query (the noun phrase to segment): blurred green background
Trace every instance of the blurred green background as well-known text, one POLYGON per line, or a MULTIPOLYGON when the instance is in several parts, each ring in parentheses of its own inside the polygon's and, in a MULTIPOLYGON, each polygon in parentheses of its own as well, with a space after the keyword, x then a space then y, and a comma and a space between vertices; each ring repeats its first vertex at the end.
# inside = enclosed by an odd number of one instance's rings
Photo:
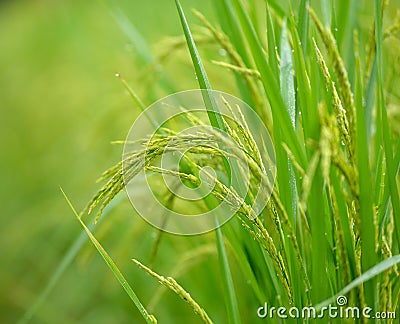
MULTIPOLYGON (((181 28, 173 1, 124 1, 112 2, 90 1, 0 1, 0 93, 1 127, 0 191, 1 203, 0 323, 15 323, 34 302, 49 280, 64 255, 81 231, 80 226, 67 206, 58 187, 63 187, 77 209, 81 209, 100 186, 94 182, 101 172, 120 160, 122 147, 109 144, 113 140, 124 139, 138 111, 120 83, 115 77, 116 72, 120 73, 142 94, 149 84, 140 79, 141 64, 129 39, 112 16, 117 7, 129 18, 149 44, 157 44, 162 38, 181 34, 181 28)), ((34 316, 32 323, 131 323, 142 318, 93 247, 87 243, 34 316)), ((159 284, 136 267, 130 260, 133 256, 147 263, 156 231, 138 217, 122 193, 122 199, 96 231, 96 235, 120 266, 145 305, 149 302, 159 284)), ((210 240, 208 235, 191 239, 172 236, 166 237, 155 266, 161 273, 170 271, 181 257, 192 247, 210 240)), ((154 309, 154 314, 166 319, 176 316, 193 320, 192 310, 174 295, 168 292, 162 302, 164 306, 154 309)), ((190 68, 179 77, 181 81, 173 80, 179 90, 197 87, 194 74, 190 68)), ((199 300, 218 313, 218 308, 223 308, 215 300, 206 302, 200 295, 199 300)), ((212 290, 219 285, 214 275, 208 279, 212 290)), ((205 286, 200 279, 190 285, 193 292, 198 287, 205 286)), ((212 257, 204 259, 210 270, 216 259, 212 257)), ((182 277, 182 284, 196 273, 192 270, 182 277)), ((196 4, 200 10, 209 11, 208 4, 196 4)), ((182 1, 183 5, 189 8, 197 1, 182 1)), ((218 293, 210 293, 216 298, 222 300, 218 293)), ((160 90, 157 96, 166 95, 160 90)))

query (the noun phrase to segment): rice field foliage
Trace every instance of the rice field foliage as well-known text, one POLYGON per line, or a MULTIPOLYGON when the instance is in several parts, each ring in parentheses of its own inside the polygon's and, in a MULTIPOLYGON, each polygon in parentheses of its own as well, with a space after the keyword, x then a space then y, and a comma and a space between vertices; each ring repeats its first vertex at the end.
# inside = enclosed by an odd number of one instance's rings
MULTIPOLYGON (((319 309, 344 295, 349 306, 370 307, 376 311, 399 312, 400 282, 399 278, 400 216, 399 179, 400 155, 399 44, 400 16, 393 10, 400 8, 398 1, 267 1, 219 0, 213 2, 215 17, 187 7, 176 0, 176 22, 182 25, 182 35, 166 39, 159 50, 148 52, 137 41, 139 59, 146 61, 142 74, 149 75, 171 60, 183 60, 181 68, 194 72, 208 112, 208 120, 203 121, 190 113, 185 121, 191 126, 200 126, 205 122, 228 134, 239 150, 229 150, 219 144, 219 132, 180 134, 166 124, 155 136, 143 138, 138 148, 104 173, 100 180, 105 183, 78 217, 82 223, 89 213, 97 213, 96 221, 112 200, 125 189, 124 177, 134 177, 139 169, 155 175, 160 174, 175 177, 189 187, 199 186, 202 181, 199 170, 206 163, 219 172, 207 175, 214 183, 211 194, 199 202, 179 203, 182 209, 211 209, 217 203, 225 201, 235 212, 235 217, 188 249, 186 258, 180 258, 174 267, 160 269, 157 259, 168 233, 156 230, 156 237, 148 251, 148 266, 134 258, 132 267, 137 266, 188 304, 176 302, 175 308, 192 308, 194 318, 207 323, 216 322, 245 323, 258 321, 257 309, 265 303, 273 307, 314 306, 319 309), (266 175, 259 147, 252 137, 252 124, 228 121, 219 115, 212 89, 225 88, 224 77, 232 81, 225 91, 235 94, 254 109, 271 135, 275 150, 276 178, 273 184, 266 175), (239 172, 242 160, 250 169, 250 186, 245 194, 239 192, 226 181, 231 172, 239 172), (156 162, 166 149, 187 150, 179 169, 163 169, 156 162), (252 202, 256 188, 260 183, 271 191, 270 198, 262 211, 254 211, 252 202), (194 273, 206 285, 209 277, 221 284, 211 287, 194 284, 194 273), (238 169, 226 167, 226 157, 239 159, 238 169), (214 299, 213 291, 219 291, 219 308, 210 306, 214 299), (218 260, 211 268, 204 260, 206 254, 218 260), (183 270, 188 275, 183 286, 178 282, 183 270), (196 150, 189 145, 197 141, 196 150), (186 262, 193 262, 194 271, 186 262), (162 276, 159 269, 169 276, 162 276)), ((146 320, 164 322, 157 312, 163 306, 163 290, 153 288, 150 300, 135 303, 146 320)), ((151 86, 139 95, 133 90, 136 86, 119 77, 140 110, 153 101, 151 86)), ((166 69, 158 84, 166 93, 181 90, 173 85, 174 73, 166 69)), ((156 182, 153 189, 165 206, 171 206, 176 198, 156 182)), ((132 286, 128 291, 141 296, 134 283, 138 279, 127 274, 132 286)), ((126 27, 133 24, 120 12, 116 19, 126 27)), ((103 256, 109 256, 93 236, 88 235, 103 256)), ((114 265, 111 269, 117 278, 122 274, 114 265)), ((113 223, 113 218, 107 217, 100 226, 113 223)), ((279 323, 278 317, 268 321, 279 323)), ((172 315, 166 321, 175 322, 172 315)), ((366 318, 355 321, 367 322, 366 318)))

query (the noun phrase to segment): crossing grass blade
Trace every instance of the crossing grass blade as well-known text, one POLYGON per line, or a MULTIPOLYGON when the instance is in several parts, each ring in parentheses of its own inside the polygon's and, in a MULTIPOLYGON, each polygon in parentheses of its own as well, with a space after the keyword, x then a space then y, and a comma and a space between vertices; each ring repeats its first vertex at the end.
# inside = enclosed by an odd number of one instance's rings
POLYGON ((334 303, 337 297, 344 295, 348 293, 353 289, 375 278, 382 273, 393 267, 400 262, 400 255, 396 255, 381 262, 377 264, 371 268, 366 270, 362 275, 358 277, 333 296, 315 306, 317 310, 330 304, 334 303))
POLYGON ((106 263, 129 297, 133 302, 147 323, 157 323, 156 319, 153 315, 149 314, 121 272, 117 266, 109 255, 102 246, 97 240, 82 220, 79 215, 76 211, 71 202, 63 190, 60 187, 61 192, 72 211, 83 228, 87 234, 89 238, 98 251, 101 256, 106 263))

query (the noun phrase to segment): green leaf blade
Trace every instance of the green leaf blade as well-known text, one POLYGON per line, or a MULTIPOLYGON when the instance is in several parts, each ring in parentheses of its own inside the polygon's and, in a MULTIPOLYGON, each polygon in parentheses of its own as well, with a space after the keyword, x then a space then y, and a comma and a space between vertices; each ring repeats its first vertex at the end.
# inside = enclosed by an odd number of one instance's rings
POLYGON ((97 240, 79 216, 72 204, 63 190, 60 188, 61 191, 66 201, 83 228, 87 234, 89 238, 103 259, 125 291, 129 297, 133 302, 147 323, 157 323, 157 321, 153 315, 149 314, 145 308, 142 304, 137 296, 117 266, 109 255, 102 246, 97 240))

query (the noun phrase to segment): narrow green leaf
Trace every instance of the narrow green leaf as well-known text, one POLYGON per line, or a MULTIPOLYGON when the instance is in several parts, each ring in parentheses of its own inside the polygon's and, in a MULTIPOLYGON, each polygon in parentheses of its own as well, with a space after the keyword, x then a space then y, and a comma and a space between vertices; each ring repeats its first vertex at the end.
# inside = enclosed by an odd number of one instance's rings
POLYGON ((231 272, 228 257, 226 251, 222 233, 220 226, 217 224, 216 230, 218 254, 219 256, 219 261, 222 266, 221 268, 223 272, 223 278, 225 286, 225 290, 228 295, 227 297, 226 295, 228 311, 229 323, 241 323, 238 305, 236 296, 231 272))
POLYGON ((341 55, 348 69, 349 78, 352 82, 353 73, 354 69, 353 40, 353 31, 356 26, 356 19, 357 7, 359 4, 359 0, 350 0, 346 1, 332 1, 338 3, 338 12, 337 16, 339 19, 337 25, 338 30, 334 32, 337 38, 337 42, 341 47, 341 55))
POLYGON ((368 84, 366 88, 365 100, 366 104, 365 105, 365 118, 367 130, 367 135, 368 143, 370 143, 371 136, 373 126, 372 119, 374 105, 375 97, 375 91, 377 70, 376 55, 375 57, 372 66, 371 72, 368 80, 368 84))
POLYGON ((81 219, 70 201, 61 187, 60 189, 66 201, 83 228, 86 232, 88 236, 114 275, 126 292, 129 297, 133 302, 147 323, 157 323, 156 319, 153 315, 149 314, 138 298, 129 284, 122 274, 117 266, 102 246, 97 240, 94 236, 89 229, 81 219))
POLYGON ((400 200, 396 180, 396 175, 397 171, 394 163, 393 156, 392 142, 391 138, 385 101, 384 96, 384 90, 383 61, 382 48, 383 40, 382 5, 382 0, 375 0, 375 24, 376 46, 377 68, 377 100, 378 112, 380 112, 380 117, 382 125, 382 134, 386 159, 386 165, 388 177, 388 182, 393 210, 394 218, 395 222, 396 236, 397 243, 400 244, 400 200))
POLYGON ((269 5, 271 9, 273 9, 277 16, 281 18, 284 18, 286 14, 285 10, 283 9, 279 3, 275 0, 265 0, 268 6, 269 5))
POLYGON ((275 76, 279 74, 279 66, 277 56, 277 51, 276 53, 277 48, 274 29, 271 14, 268 3, 266 6, 266 22, 267 32, 268 54, 268 60, 271 67, 275 76))
MULTIPOLYGON (((296 114, 295 95, 293 71, 293 61, 291 49, 287 35, 286 20, 285 20, 282 27, 280 46, 280 89, 282 98, 289 114, 292 127, 296 130, 296 114)), ((289 212, 294 224, 296 224, 297 208, 297 195, 296 178, 291 161, 287 157, 287 168, 277 170, 282 172, 278 174, 279 180, 279 190, 281 196, 286 196, 283 200, 289 212)), ((301 271, 297 267, 297 263, 294 257, 292 257, 294 254, 292 246, 286 243, 288 252, 286 254, 288 257, 290 265, 292 281, 298 281, 300 285, 303 282, 299 279, 301 271)), ((295 301, 299 303, 302 298, 300 293, 301 289, 294 289, 295 301)))
POLYGON ((310 79, 308 75, 305 61, 305 57, 303 53, 304 45, 297 31, 296 25, 292 16, 289 21, 289 26, 293 42, 294 53, 293 54, 296 74, 297 96, 298 101, 297 105, 301 119, 303 131, 305 139, 312 138, 313 140, 317 140, 319 135, 319 124, 317 106, 317 96, 311 96, 311 90, 310 79))
MULTIPOLYGON (((257 67, 260 72, 263 86, 271 106, 275 125, 280 125, 283 135, 282 136, 301 166, 306 169, 307 162, 304 148, 300 143, 293 127, 286 127, 291 124, 289 115, 286 109, 280 93, 278 81, 271 68, 269 65, 261 43, 247 14, 240 0, 232 0, 243 29, 243 31, 247 39, 257 67)), ((279 155, 279 151, 282 150, 281 143, 279 141, 276 146, 277 155, 279 155)))
POLYGON ((335 295, 324 301, 315 306, 316 309, 319 310, 324 307, 328 306, 330 304, 334 303, 338 297, 346 294, 358 286, 369 281, 397 264, 400 263, 400 255, 396 255, 383 261, 372 267, 366 271, 360 276, 347 285, 335 295))
POLYGON ((396 233, 396 238, 399 245, 400 243, 400 201, 399 194, 396 181, 397 177, 396 176, 397 172, 393 157, 392 140, 389 132, 390 130, 387 114, 386 108, 383 108, 385 103, 382 103, 381 109, 382 126, 382 130, 383 134, 384 144, 386 159, 387 177, 391 200, 393 211, 395 223, 396 233))
MULTIPOLYGON (((384 190, 382 198, 378 205, 379 206, 378 215, 378 219, 381 220, 385 214, 387 207, 389 203, 390 193, 390 189, 388 185, 386 185, 388 181, 387 177, 388 177, 387 173, 384 180, 384 190)), ((394 159, 395 171, 395 178, 397 178, 400 170, 400 141, 399 141, 395 150, 396 154, 394 159)), ((379 182, 379 186, 381 185, 380 181, 377 181, 378 184, 379 182)), ((379 175, 382 171, 378 173, 379 175)))
POLYGON ((301 0, 299 8, 298 28, 300 36, 301 44, 303 52, 303 55, 306 56, 307 50, 308 38, 309 20, 309 16, 307 8, 309 4, 309 0, 301 0))
POLYGON ((343 189, 339 181, 339 177, 335 170, 331 170, 331 175, 332 183, 335 193, 338 209, 341 224, 345 243, 345 246, 349 260, 350 271, 353 279, 356 277, 356 259, 355 250, 353 246, 353 239, 354 235, 353 233, 348 215, 348 211, 345 199, 343 196, 343 189))
POLYGON ((289 115, 291 123, 294 129, 296 126, 296 118, 295 95, 294 85, 293 70, 293 64, 292 53, 290 45, 288 40, 287 35, 286 21, 284 21, 282 29, 280 48, 280 84, 281 94, 289 115))
MULTIPOLYGON (((361 225, 362 257, 362 267, 364 271, 378 262, 378 257, 375 251, 375 232, 373 210, 373 198, 370 168, 368 158, 366 162, 364 157, 368 157, 368 146, 363 101, 361 69, 359 59, 356 59, 356 69, 357 73, 356 80, 356 91, 355 95, 357 131, 356 156, 357 154, 357 165, 359 177, 359 194, 360 214, 362 218, 361 225)), ((367 298, 370 304, 373 302, 376 291, 375 281, 365 286, 367 298)))
POLYGON ((295 101, 296 95, 294 90, 293 69, 292 49, 291 48, 287 36, 286 21, 284 21, 282 29, 281 39, 280 68, 280 85, 282 98, 285 104, 288 111, 291 123, 293 128, 296 128, 296 108, 295 101))
MULTIPOLYGON (((239 265, 245 278, 249 281, 251 288, 252 288, 257 299, 260 304, 264 303, 266 299, 267 301, 266 292, 260 286, 255 275, 254 270, 254 265, 249 263, 249 257, 244 248, 245 242, 238 238, 242 237, 247 240, 249 244, 255 241, 250 238, 247 231, 242 231, 240 226, 239 231, 235 231, 232 226, 227 226, 224 230, 226 236, 231 247, 232 252, 236 258, 237 262, 239 265)), ((261 256, 260 254, 255 253, 255 251, 251 251, 252 255, 261 256)), ((256 245, 258 249, 260 245, 256 245)))
POLYGON ((382 198, 382 190, 386 192, 387 188, 388 187, 382 188, 383 174, 383 151, 381 148, 376 154, 375 163, 374 186, 374 202, 377 207, 381 203, 380 199, 382 198))
POLYGON ((311 187, 310 195, 308 201, 308 210, 311 220, 311 230, 312 252, 311 250, 312 260, 311 264, 312 270, 311 276, 312 294, 312 299, 313 301, 322 299, 329 295, 330 288, 326 279, 326 276, 328 264, 328 253, 329 249, 326 234, 329 227, 327 224, 328 220, 320 216, 325 215, 321 208, 321 202, 323 202, 323 189, 324 183, 321 172, 321 166, 318 165, 311 187))
POLYGON ((200 89, 204 90, 202 93, 204 102, 206 106, 208 115, 212 126, 225 131, 225 127, 224 123, 220 114, 218 114, 219 110, 216 101, 214 97, 211 93, 212 89, 209 81, 203 64, 196 46, 191 32, 181 5, 179 1, 180 0, 176 0, 176 4, 181 22, 187 42, 188 46, 200 87, 200 89))
MULTIPOLYGON (((280 52, 280 87, 281 95, 287 109, 293 129, 296 129, 296 117, 295 96, 293 72, 293 62, 291 48, 287 36, 286 20, 284 22, 281 35, 280 52)), ((287 191, 288 199, 284 199, 286 202, 287 209, 290 210, 292 218, 295 219, 297 211, 297 197, 296 180, 293 168, 289 160, 288 161, 288 170, 283 170, 285 174, 279 174, 281 175, 279 183, 281 195, 287 191), (288 178, 289 181, 287 182, 285 178, 288 178), (287 185, 289 182, 289 188, 287 185)))
MULTIPOLYGON (((226 131, 224 123, 220 114, 218 114, 219 109, 212 93, 212 89, 193 38, 182 7, 179 0, 175 0, 181 22, 194 66, 200 87, 203 91, 203 98, 211 125, 223 131, 226 131)), ((226 304, 230 323, 240 323, 240 316, 234 286, 227 254, 223 240, 222 232, 217 218, 215 218, 217 243, 219 258, 225 290, 227 294, 226 304)), ((230 167, 226 159, 223 160, 227 172, 229 177, 230 171, 230 167)), ((240 174, 232 175, 235 176, 240 174)))
POLYGON ((331 11, 332 7, 331 0, 322 0, 321 3, 321 7, 323 16, 323 20, 326 27, 331 28, 332 18, 332 13, 331 11))

